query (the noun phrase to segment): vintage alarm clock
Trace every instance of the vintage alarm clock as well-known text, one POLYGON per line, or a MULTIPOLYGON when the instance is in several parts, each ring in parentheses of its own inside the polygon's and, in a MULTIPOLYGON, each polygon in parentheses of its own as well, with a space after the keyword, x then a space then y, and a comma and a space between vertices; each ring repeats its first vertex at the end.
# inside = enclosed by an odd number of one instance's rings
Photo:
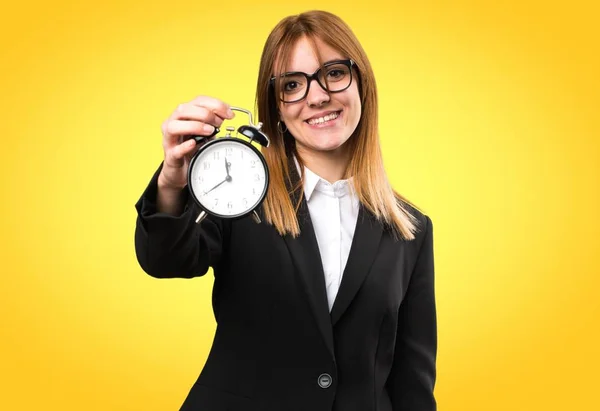
MULTIPOLYGON (((264 147, 269 147, 269 138, 260 131, 262 123, 254 124, 251 112, 245 109, 231 106, 231 110, 247 113, 249 117, 249 124, 240 126, 235 137, 230 134, 236 129, 232 127, 226 127, 226 135, 215 139, 203 145, 191 159, 188 171, 188 188, 191 195, 202 211, 196 220, 198 224, 209 214, 216 217, 226 219, 236 219, 251 214, 256 222, 260 224, 260 218, 256 211, 266 196, 269 184, 269 172, 263 155, 251 142, 256 142, 264 147), (248 139, 246 142, 240 135, 248 139)), ((192 136, 198 143, 208 136, 192 136)), ((219 133, 220 129, 216 127, 211 137, 219 133)))

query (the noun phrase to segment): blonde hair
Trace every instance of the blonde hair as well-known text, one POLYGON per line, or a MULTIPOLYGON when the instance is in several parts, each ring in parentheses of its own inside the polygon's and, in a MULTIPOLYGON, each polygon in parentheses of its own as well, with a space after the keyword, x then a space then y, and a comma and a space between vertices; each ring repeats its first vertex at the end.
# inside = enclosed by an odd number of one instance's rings
POLYGON ((263 208, 267 222, 273 225, 281 235, 297 236, 300 232, 297 216, 297 212, 303 198, 302 178, 293 185, 289 169, 289 161, 294 166, 292 158, 297 157, 303 171, 302 159, 298 155, 293 138, 278 130, 278 95, 269 81, 275 70, 275 61, 279 58, 278 70, 286 65, 295 43, 304 36, 314 43, 318 39, 354 61, 357 67, 362 110, 361 118, 355 131, 346 143, 351 156, 343 178, 353 177, 353 187, 362 205, 380 221, 392 229, 396 237, 412 240, 417 229, 418 219, 410 213, 409 208, 419 209, 405 198, 393 190, 385 173, 379 140, 377 92, 374 75, 366 54, 350 28, 338 16, 322 11, 310 11, 297 15, 287 17, 280 21, 267 38, 261 58, 257 85, 256 106, 258 117, 263 124, 263 130, 271 139, 270 147, 263 150, 270 174, 270 187, 263 203, 263 208), (291 193, 296 200, 295 205, 290 197, 291 193))

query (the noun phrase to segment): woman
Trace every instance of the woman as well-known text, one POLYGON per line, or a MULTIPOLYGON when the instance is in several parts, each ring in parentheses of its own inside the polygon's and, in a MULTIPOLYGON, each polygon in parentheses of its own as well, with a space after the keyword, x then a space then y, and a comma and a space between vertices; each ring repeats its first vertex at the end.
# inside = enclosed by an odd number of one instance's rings
POLYGON ((137 204, 136 251, 140 265, 151 277, 166 278, 203 276, 211 266, 215 276, 213 304, 217 327, 213 345, 203 370, 183 404, 181 410, 365 411, 436 410, 434 395, 436 346, 432 221, 391 188, 384 171, 378 138, 377 99, 373 73, 366 55, 349 28, 338 17, 326 12, 315 11, 285 18, 272 30, 263 50, 257 88, 258 116, 272 145, 264 151, 271 177, 269 190, 260 211, 261 225, 249 217, 233 221, 209 217, 195 225, 199 210, 186 191, 188 161, 198 147, 193 140, 181 142, 184 135, 209 135, 233 114, 226 103, 211 97, 200 97, 179 106, 163 125, 164 160, 137 204))

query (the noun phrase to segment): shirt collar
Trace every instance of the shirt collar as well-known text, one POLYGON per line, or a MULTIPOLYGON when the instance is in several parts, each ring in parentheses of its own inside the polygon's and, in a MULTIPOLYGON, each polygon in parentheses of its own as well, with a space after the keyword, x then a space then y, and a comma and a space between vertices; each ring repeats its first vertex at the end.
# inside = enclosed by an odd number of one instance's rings
MULTIPOLYGON (((310 200, 315 190, 326 194, 332 196, 340 197, 351 192, 351 178, 347 180, 340 180, 333 184, 328 182, 313 172, 305 166, 304 169, 304 185, 303 183, 304 194, 307 202, 310 200)), ((301 175, 300 166, 295 156, 293 157, 299 174, 301 175)))
POLYGON ((305 166, 304 169, 305 173, 304 188, 304 193, 307 201, 309 201, 315 189, 322 179, 322 178, 317 175, 305 166))

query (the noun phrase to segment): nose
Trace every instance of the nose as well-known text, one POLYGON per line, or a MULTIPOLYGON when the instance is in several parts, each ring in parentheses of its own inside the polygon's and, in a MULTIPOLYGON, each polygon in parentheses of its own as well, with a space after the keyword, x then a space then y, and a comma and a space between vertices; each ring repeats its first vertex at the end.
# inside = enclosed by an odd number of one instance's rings
POLYGON ((330 96, 328 92, 322 87, 316 79, 312 79, 310 85, 306 99, 308 106, 321 106, 330 101, 330 96))

